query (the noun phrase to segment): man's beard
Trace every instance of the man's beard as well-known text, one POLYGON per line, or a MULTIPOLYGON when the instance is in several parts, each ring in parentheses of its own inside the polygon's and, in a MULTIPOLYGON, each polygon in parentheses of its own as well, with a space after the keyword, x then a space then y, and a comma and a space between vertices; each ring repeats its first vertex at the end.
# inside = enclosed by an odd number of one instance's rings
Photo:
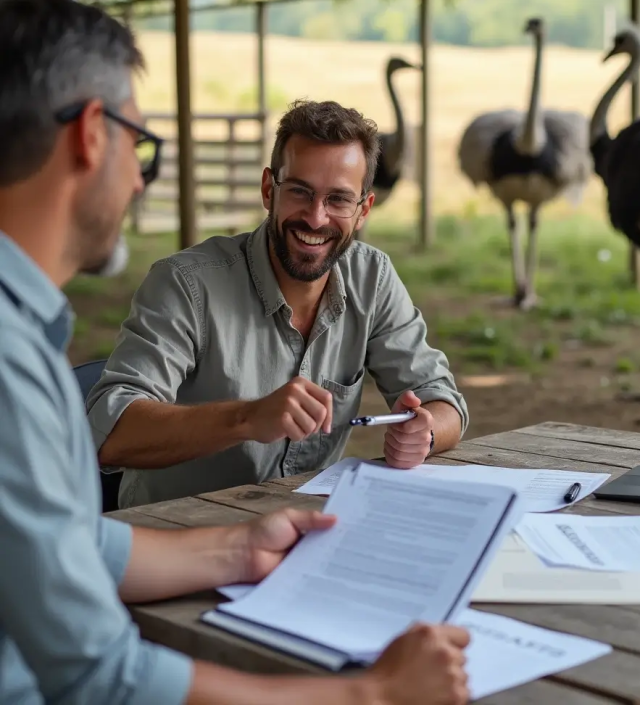
POLYGON ((267 232, 275 253, 285 272, 291 277, 299 281, 310 282, 318 280, 333 268, 336 263, 346 252, 354 239, 355 227, 346 240, 343 240, 344 236, 342 231, 336 229, 325 227, 314 230, 303 220, 287 220, 280 226, 274 214, 270 211, 267 220, 267 232), (331 238, 332 247, 322 260, 318 261, 318 257, 311 253, 307 254, 297 253, 292 257, 287 241, 286 234, 288 230, 296 230, 317 237, 331 238))

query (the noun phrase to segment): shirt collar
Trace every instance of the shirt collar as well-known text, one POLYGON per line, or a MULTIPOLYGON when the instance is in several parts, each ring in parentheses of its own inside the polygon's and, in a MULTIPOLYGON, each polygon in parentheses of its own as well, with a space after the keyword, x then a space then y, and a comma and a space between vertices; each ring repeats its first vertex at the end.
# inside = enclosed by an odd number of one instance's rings
POLYGON ((0 231, 0 286, 6 290, 19 307, 28 309, 41 323, 46 336, 56 348, 63 349, 67 344, 70 337, 73 319, 68 301, 63 293, 47 276, 40 268, 19 246, 0 231))
MULTIPOLYGON (((249 268, 256 288, 264 306, 266 316, 270 316, 287 303, 281 291, 271 264, 268 245, 267 221, 265 220, 250 236, 247 247, 247 256, 249 268)), ((343 274, 337 264, 331 271, 327 289, 329 306, 333 314, 337 317, 344 311, 344 303, 346 296, 343 274)))

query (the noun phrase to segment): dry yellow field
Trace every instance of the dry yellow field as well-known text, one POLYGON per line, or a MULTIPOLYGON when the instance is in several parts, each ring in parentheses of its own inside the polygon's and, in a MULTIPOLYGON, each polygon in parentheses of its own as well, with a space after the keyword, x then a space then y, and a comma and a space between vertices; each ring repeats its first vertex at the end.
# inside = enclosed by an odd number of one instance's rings
MULTIPOLYGON (((456 155, 457 142, 466 124, 478 113, 505 107, 526 108, 531 79, 533 56, 531 47, 483 49, 434 46, 431 62, 432 96, 431 128, 434 200, 437 212, 483 211, 493 207, 484 191, 476 193, 458 171, 456 155)), ((384 132, 394 128, 393 114, 384 83, 384 67, 390 55, 400 55, 411 61, 418 61, 418 46, 413 44, 322 42, 271 36, 267 42, 267 72, 270 89, 279 106, 297 98, 332 99, 357 108, 376 121, 384 132)), ((196 112, 227 112, 243 105, 245 111, 251 109, 250 96, 255 85, 256 43, 252 35, 195 33, 192 46, 194 108, 196 112)), ((605 89, 625 64, 626 58, 617 58, 602 65, 602 52, 578 50, 549 46, 544 54, 543 105, 559 109, 577 109, 589 115, 605 89)), ((166 33, 142 33, 139 38, 150 70, 138 87, 141 104, 145 111, 172 111, 175 105, 173 37, 166 33)), ((420 119, 418 72, 403 71, 396 74, 396 82, 408 120, 415 125, 420 119)), ((405 183, 383 208, 394 216, 412 215, 417 190, 415 184, 405 183)), ((616 100, 610 118, 610 129, 615 132, 629 121, 629 91, 627 86, 616 100)), ((581 208, 602 216, 602 188, 594 177, 581 208)), ((558 203, 552 210, 560 212, 572 207, 558 203)), ((280 106, 273 114, 274 122, 282 111, 280 106)))

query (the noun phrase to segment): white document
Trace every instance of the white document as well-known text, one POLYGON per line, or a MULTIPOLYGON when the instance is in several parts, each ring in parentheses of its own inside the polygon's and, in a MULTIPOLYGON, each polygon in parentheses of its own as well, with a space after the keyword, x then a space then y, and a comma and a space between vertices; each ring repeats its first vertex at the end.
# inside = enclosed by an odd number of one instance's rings
POLYGON ((472 699, 476 700, 552 674, 561 672, 610 653, 612 649, 610 645, 579 637, 549 630, 498 615, 467 609, 454 621, 471 633, 471 642, 466 651, 467 661, 466 667, 472 699))
POLYGON ((637 604, 640 600, 640 572, 618 572, 590 571, 574 568, 552 567, 543 562, 516 533, 511 533, 506 538, 473 594, 472 603, 580 604, 637 604))
POLYGON ((503 538, 520 516, 515 493, 508 487, 470 483, 463 485, 402 473, 391 476, 385 468, 360 465, 342 476, 324 511, 338 515, 338 523, 329 530, 307 534, 272 573, 239 601, 221 604, 218 611, 343 652, 355 660, 366 661, 416 620, 432 622, 450 621, 465 608, 477 583, 503 538))
MULTIPOLYGON (((613 651, 610 645, 545 629, 502 616, 465 608, 456 619, 455 623, 467 629, 472 637, 466 652, 467 662, 465 667, 469 678, 469 687, 472 699, 476 700, 552 674, 557 673, 603 656, 613 651)), ((289 636, 285 641, 276 633, 263 632, 260 639, 275 648, 306 656, 332 670, 340 670, 347 662, 337 654, 317 648, 309 652, 309 645, 289 636)), ((204 622, 225 628, 224 615, 210 611, 201 616, 204 622)), ((240 596, 241 592, 231 590, 228 597, 240 596)))
POLYGON ((374 463, 356 458, 346 458, 323 471, 293 492, 317 495, 330 495, 335 484, 344 471, 356 466, 360 463, 387 468, 389 472, 417 474, 438 479, 500 484, 511 487, 517 491, 523 500, 523 512, 548 512, 567 507, 571 504, 564 501, 564 494, 575 481, 581 484, 581 489, 574 503, 586 497, 602 485, 609 478, 611 474, 541 469, 521 469, 476 465, 455 466, 437 465, 423 465, 410 470, 396 470, 381 462, 374 463))
POLYGON ((518 524, 515 529, 520 536, 543 561, 550 565, 602 571, 640 571, 640 517, 582 516, 564 514, 558 515, 538 515, 526 514, 518 524))

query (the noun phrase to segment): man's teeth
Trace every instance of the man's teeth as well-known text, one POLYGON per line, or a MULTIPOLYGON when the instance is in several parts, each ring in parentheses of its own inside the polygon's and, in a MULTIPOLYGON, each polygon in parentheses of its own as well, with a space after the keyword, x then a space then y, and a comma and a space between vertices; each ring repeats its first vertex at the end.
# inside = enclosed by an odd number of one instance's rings
POLYGON ((328 241, 329 238, 321 238, 312 236, 306 233, 295 230, 293 232, 296 237, 305 243, 311 245, 321 245, 328 241))

